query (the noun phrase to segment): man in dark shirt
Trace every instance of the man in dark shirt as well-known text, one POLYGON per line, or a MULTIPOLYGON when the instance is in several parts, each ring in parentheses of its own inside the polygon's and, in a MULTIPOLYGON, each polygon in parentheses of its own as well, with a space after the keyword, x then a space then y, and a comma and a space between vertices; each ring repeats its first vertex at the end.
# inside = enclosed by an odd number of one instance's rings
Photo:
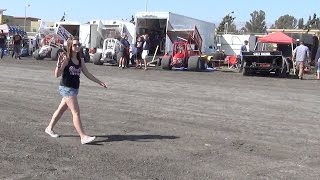
POLYGON ((123 67, 127 66, 128 68, 128 64, 127 64, 129 57, 129 53, 130 43, 128 41, 128 37, 125 33, 123 36, 122 34, 122 37, 120 41, 121 46, 120 51, 121 55, 119 67, 125 68, 123 67))
POLYGON ((13 50, 12 59, 15 54, 15 59, 20 58, 18 59, 22 59, 20 57, 21 45, 22 41, 22 37, 18 34, 17 33, 14 37, 13 35, 13 50))
POLYGON ((144 70, 147 70, 147 61, 146 59, 149 54, 150 46, 150 42, 148 34, 145 34, 144 37, 143 50, 142 54, 142 58, 144 61, 144 66, 145 66, 144 70))
POLYGON ((237 58, 237 66, 240 67, 240 72, 242 72, 244 63, 242 59, 242 52, 248 52, 248 46, 247 48, 248 44, 248 42, 249 41, 245 40, 243 45, 241 46, 240 53, 240 58, 237 58))
POLYGON ((1 60, 3 58, 6 45, 6 42, 7 38, 3 31, 4 30, 1 30, 0 35, 0 42, 1 56, 1 60))
POLYGON ((241 46, 241 52, 247 52, 248 50, 247 45, 248 47, 248 42, 246 39, 244 42, 244 45, 241 46))

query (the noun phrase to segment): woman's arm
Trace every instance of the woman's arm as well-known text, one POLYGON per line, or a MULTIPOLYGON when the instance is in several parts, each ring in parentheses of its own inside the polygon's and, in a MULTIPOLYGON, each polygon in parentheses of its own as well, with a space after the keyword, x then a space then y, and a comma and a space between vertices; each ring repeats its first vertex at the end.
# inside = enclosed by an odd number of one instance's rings
POLYGON ((83 59, 81 59, 81 68, 84 75, 89 79, 94 82, 95 82, 105 88, 107 88, 107 85, 103 82, 98 79, 93 75, 90 73, 86 67, 85 63, 83 59))
POLYGON ((55 77, 57 78, 61 76, 63 72, 65 67, 67 66, 68 62, 68 60, 65 54, 63 53, 61 53, 58 58, 57 63, 57 65, 55 69, 55 77))

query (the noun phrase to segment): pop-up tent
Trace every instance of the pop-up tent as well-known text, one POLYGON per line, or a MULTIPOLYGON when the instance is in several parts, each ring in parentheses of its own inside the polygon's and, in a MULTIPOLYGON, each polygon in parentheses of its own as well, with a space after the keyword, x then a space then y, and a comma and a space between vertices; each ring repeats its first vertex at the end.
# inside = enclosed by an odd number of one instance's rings
POLYGON ((257 44, 255 49, 257 48, 259 43, 261 44, 262 42, 262 50, 264 50, 264 44, 272 43, 273 44, 286 44, 291 45, 291 50, 293 54, 294 43, 295 45, 296 41, 295 39, 290 37, 282 32, 275 32, 270 34, 269 34, 266 36, 258 38, 257 44))
POLYGON ((291 44, 296 43, 296 40, 288 36, 282 32, 274 32, 276 33, 272 33, 264 37, 259 38, 258 41, 259 42, 263 43, 267 43, 284 44, 291 44))
MULTIPOLYGON (((282 32, 275 32, 263 37, 262 37, 258 39, 258 43, 263 43, 262 49, 264 49, 264 44, 269 43, 278 44, 286 44, 291 45, 291 51, 290 55, 293 56, 294 46, 295 43, 296 45, 296 40, 290 37, 282 32)), ((294 71, 295 74, 295 63, 293 63, 294 71)))

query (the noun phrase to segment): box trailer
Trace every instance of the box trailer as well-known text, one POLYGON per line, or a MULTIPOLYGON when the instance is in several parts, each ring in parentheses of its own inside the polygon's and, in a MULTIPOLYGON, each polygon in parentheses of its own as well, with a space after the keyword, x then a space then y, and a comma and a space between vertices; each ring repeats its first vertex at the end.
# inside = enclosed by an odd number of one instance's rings
POLYGON ((133 44, 134 42, 135 27, 133 23, 128 22, 124 21, 110 20, 97 20, 91 22, 90 46, 96 48, 96 52, 92 57, 93 63, 96 65, 101 65, 105 63, 117 65, 120 58, 117 53, 120 51, 120 39, 122 35, 127 34, 129 43, 133 44))
POLYGON ((247 49, 250 51, 253 51, 255 47, 257 39, 257 37, 253 35, 242 35, 228 34, 224 34, 222 35, 218 35, 217 40, 217 44, 219 51, 224 51, 224 53, 228 56, 232 56, 234 55, 239 56, 241 51, 241 46, 244 45, 244 41, 248 41, 248 45, 247 49))
POLYGON ((89 22, 87 30, 83 31, 90 32, 88 36, 86 37, 83 33, 82 37, 87 40, 85 41, 89 48, 101 48, 102 50, 103 45, 103 41, 108 38, 117 38, 121 36, 123 34, 127 34, 128 36, 128 40, 131 44, 132 43, 134 42, 135 32, 135 25, 129 22, 118 20, 94 20, 89 22))
POLYGON ((166 53, 171 54, 173 41, 169 37, 167 31, 180 30, 188 29, 186 30, 194 29, 194 27, 197 27, 202 39, 202 46, 201 51, 204 53, 212 53, 216 49, 215 36, 215 24, 208 22, 177 14, 170 12, 138 12, 135 16, 135 21, 136 33, 135 37, 142 35, 147 34, 149 35, 150 43, 150 55, 154 55, 158 46, 158 50, 156 55, 160 56, 166 53))

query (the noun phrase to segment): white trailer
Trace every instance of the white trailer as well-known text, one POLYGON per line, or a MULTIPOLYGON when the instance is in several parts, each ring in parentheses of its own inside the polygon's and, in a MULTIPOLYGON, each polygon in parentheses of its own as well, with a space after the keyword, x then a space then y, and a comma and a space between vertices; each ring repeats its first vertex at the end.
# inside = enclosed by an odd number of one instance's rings
POLYGON ((82 47, 89 48, 90 24, 85 24, 75 21, 63 21, 61 22, 55 22, 54 27, 56 27, 56 28, 60 26, 64 27, 69 33, 73 36, 79 37, 79 42, 84 46, 82 47))
POLYGON ((101 48, 102 50, 103 45, 103 41, 108 38, 116 38, 120 37, 124 33, 128 35, 128 40, 131 44, 132 43, 134 42, 135 32, 135 28, 134 24, 131 23, 126 21, 116 20, 93 20, 89 22, 90 29, 90 33, 89 37, 89 41, 88 43, 90 48, 101 48))
POLYGON ((64 21, 60 22, 55 22, 54 27, 56 27, 56 28, 60 26, 64 27, 64 28, 74 36, 80 37, 79 36, 80 31, 80 27, 81 23, 80 22, 72 21, 64 21))
POLYGON ((185 16, 169 12, 138 12, 135 16, 136 37, 140 35, 148 34, 150 39, 151 44, 150 51, 150 55, 155 53, 157 46, 159 47, 156 55, 163 55, 172 51, 172 42, 167 34, 168 31, 178 30, 193 29, 197 27, 202 39, 202 44, 201 51, 204 53, 212 53, 216 49, 215 36, 215 24, 185 16))
POLYGON ((134 42, 135 28, 134 24, 125 21, 109 20, 97 20, 89 23, 92 24, 90 39, 90 46, 96 48, 96 53, 92 57, 93 63, 97 65, 101 65, 105 63, 112 64, 118 64, 120 57, 118 57, 118 53, 120 50, 120 43, 119 41, 122 35, 127 34, 129 43, 133 44, 134 42))
POLYGON ((255 47, 257 38, 253 35, 242 35, 228 34, 224 34, 222 35, 218 35, 217 40, 218 51, 222 51, 227 55, 232 56, 234 55, 239 56, 241 51, 241 46, 244 45, 244 41, 248 41, 248 45, 247 49, 251 51, 253 51, 255 47))

